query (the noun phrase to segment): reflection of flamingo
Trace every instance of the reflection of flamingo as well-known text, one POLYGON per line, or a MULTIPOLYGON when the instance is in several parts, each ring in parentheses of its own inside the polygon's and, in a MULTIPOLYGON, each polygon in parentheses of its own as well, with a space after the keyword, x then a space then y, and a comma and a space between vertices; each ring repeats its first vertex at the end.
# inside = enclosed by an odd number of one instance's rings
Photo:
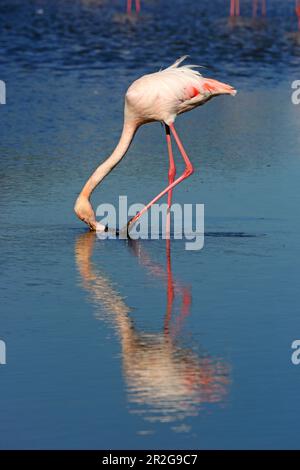
MULTIPOLYGON (((147 253, 139 243, 130 239, 128 245, 132 248, 133 252, 143 266, 153 276, 162 280, 166 286, 167 294, 167 307, 165 319, 165 330, 166 334, 176 335, 180 328, 184 319, 189 313, 191 302, 191 294, 189 288, 174 280, 171 265, 171 250, 170 239, 166 239, 166 250, 167 268, 166 270, 158 264, 153 262, 147 253), (176 296, 181 297, 182 301, 181 308, 181 312, 176 322, 176 324, 172 329, 171 324, 172 313, 174 302, 176 296)), ((169 213, 167 217, 171 217, 169 213)))
POLYGON ((177 115, 191 110, 205 103, 216 96, 224 94, 236 95, 235 89, 228 85, 215 80, 202 77, 199 72, 193 70, 191 66, 179 66, 186 57, 182 57, 171 66, 164 70, 144 76, 137 80, 131 85, 126 94, 124 124, 123 131, 119 142, 112 155, 99 166, 88 180, 81 192, 75 204, 75 211, 78 217, 89 225, 92 230, 105 230, 104 226, 97 225, 94 212, 90 202, 90 196, 96 187, 122 159, 126 153, 138 128, 144 124, 155 121, 164 122, 168 145, 170 165, 169 174, 169 185, 139 212, 128 224, 133 223, 155 203, 168 192, 170 205, 172 191, 174 187, 187 178, 193 173, 193 167, 174 126, 177 115), (171 145, 171 132, 185 163, 185 172, 175 180, 175 165, 171 145))
POLYGON ((134 324, 129 317, 130 309, 112 284, 103 273, 96 272, 91 260, 94 245, 96 238, 93 233, 87 233, 80 236, 76 242, 75 253, 77 264, 84 288, 90 292, 94 304, 106 312, 106 316, 115 327, 121 342, 123 368, 127 384, 127 389, 129 396, 129 401, 139 407, 141 412, 146 412, 151 406, 150 415, 152 420, 168 421, 180 419, 197 413, 200 404, 222 402, 227 392, 229 369, 222 359, 212 358, 204 353, 200 355, 188 348, 181 346, 179 342, 182 331, 182 322, 189 312, 191 301, 190 290, 174 279, 172 274, 170 252, 170 240, 167 245, 167 272, 159 265, 153 262, 137 241, 130 241, 130 246, 142 265, 152 275, 161 279, 166 283, 167 297, 167 307, 165 325, 162 333, 147 333, 137 331, 134 324), (176 296, 182 296, 181 312, 177 322, 172 329, 172 311, 176 296))
MULTIPOLYGON (((132 13, 132 0, 127 0, 127 12, 128 14, 132 13)), ((139 13, 141 8, 140 1, 141 0, 135 0, 135 8, 137 13, 139 13)))
POLYGON ((298 18, 298 28, 300 32, 300 0, 296 0, 295 9, 296 14, 298 18))
MULTIPOLYGON (((257 15, 258 10, 259 0, 253 0, 253 17, 256 17, 257 15)), ((266 16, 267 8, 266 4, 266 0, 261 0, 261 12, 262 16, 266 16)))

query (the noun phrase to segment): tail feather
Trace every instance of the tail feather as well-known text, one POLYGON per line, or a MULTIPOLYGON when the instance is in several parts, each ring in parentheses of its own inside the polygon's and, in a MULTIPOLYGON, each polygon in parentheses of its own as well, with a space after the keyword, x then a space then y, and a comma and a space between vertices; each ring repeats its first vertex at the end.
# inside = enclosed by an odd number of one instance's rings
POLYGON ((213 94, 229 94, 233 96, 235 96, 237 92, 233 87, 227 84, 218 81, 213 79, 205 79, 204 83, 203 84, 203 89, 205 92, 209 92, 213 94))
POLYGON ((201 74, 197 71, 192 69, 199 68, 205 68, 204 66, 195 64, 190 64, 180 65, 190 56, 188 55, 184 55, 176 60, 172 65, 165 69, 165 70, 178 69, 178 68, 182 70, 191 70, 195 73, 199 75, 201 74))
POLYGON ((176 68, 184 61, 189 57, 189 55, 186 55, 182 56, 175 61, 169 68, 176 68))

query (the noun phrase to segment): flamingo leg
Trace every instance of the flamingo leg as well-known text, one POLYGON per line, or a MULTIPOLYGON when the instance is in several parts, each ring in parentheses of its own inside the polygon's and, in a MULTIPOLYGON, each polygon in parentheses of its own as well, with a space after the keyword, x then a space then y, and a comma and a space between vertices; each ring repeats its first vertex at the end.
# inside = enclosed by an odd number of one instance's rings
POLYGON ((258 0, 253 0, 253 17, 255 18, 257 15, 258 4, 258 0))
POLYGON ((295 4, 295 8, 296 14, 298 18, 298 28, 300 32, 300 1, 298 0, 296 0, 295 4))
POLYGON ((160 193, 129 221, 127 226, 128 228, 140 218, 144 213, 148 211, 148 209, 162 197, 176 186, 181 182, 192 174, 194 170, 192 165, 180 139, 175 129, 174 124, 170 124, 170 128, 179 150, 182 156, 186 166, 185 170, 181 176, 177 178, 174 182, 170 184, 160 193))
POLYGON ((266 0, 262 0, 262 15, 265 16, 266 16, 267 12, 267 9, 266 0))
MULTIPOLYGON (((176 168, 173 154, 170 130, 169 126, 165 125, 166 135, 167 145, 169 157, 169 171, 168 175, 169 181, 169 185, 170 185, 174 182, 176 174, 176 168)), ((172 192, 173 194, 172 188, 168 193, 168 206, 169 210, 172 204, 172 192)))
POLYGON ((232 17, 236 16, 240 16, 240 0, 231 0, 230 5, 230 16, 232 17))
POLYGON ((130 14, 132 10, 132 0, 127 0, 127 13, 130 14))
POLYGON ((139 13, 141 9, 141 7, 140 0, 135 0, 136 12, 139 13))

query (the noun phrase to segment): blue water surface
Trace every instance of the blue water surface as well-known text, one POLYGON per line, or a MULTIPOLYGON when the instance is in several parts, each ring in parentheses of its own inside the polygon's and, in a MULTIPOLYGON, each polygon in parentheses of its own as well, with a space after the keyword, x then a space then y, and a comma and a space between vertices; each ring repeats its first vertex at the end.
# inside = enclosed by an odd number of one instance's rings
MULTIPOLYGON (((298 432, 300 368, 291 363, 291 343, 300 337, 299 295, 300 107, 292 104, 292 81, 299 79, 300 46, 293 1, 269 1, 268 17, 252 19, 251 0, 242 1, 242 17, 229 20, 229 1, 143 0, 141 15, 126 16, 124 0, 2 0, 0 6, 0 79, 6 81, 7 103, 0 106, 0 286, 1 298, 0 339, 6 342, 7 365, 0 365, 0 449, 151 449, 224 449, 299 448, 298 432), (221 97, 178 119, 177 128, 195 168, 195 174, 176 189, 173 202, 205 204, 205 245, 201 251, 186 251, 184 240, 124 240, 98 240, 73 215, 73 203, 89 173, 114 149, 122 129, 124 92, 135 77, 167 66, 184 53, 191 55, 191 62, 206 66, 202 73, 230 83, 238 89, 237 97, 221 97)), ((114 170, 92 197, 95 206, 103 202, 117 204, 119 195, 128 195, 128 203, 146 203, 167 184, 168 164, 163 128, 157 123, 140 128, 125 160, 114 170)), ((178 171, 184 168, 177 153, 178 171)))

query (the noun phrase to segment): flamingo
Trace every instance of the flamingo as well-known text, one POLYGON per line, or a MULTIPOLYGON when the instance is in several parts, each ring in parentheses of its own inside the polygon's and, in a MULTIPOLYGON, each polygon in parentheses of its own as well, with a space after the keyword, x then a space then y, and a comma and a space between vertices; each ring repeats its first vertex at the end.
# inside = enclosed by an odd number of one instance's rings
MULTIPOLYGON (((261 0, 261 10, 262 16, 266 16, 267 8, 266 4, 266 0, 261 0)), ((253 17, 256 17, 257 15, 259 0, 253 0, 253 17)))
POLYGON ((240 16, 240 0, 230 0, 230 16, 232 17, 236 16, 240 16))
POLYGON ((298 18, 298 28, 300 32, 300 0, 296 0, 295 9, 296 14, 298 18))
MULTIPOLYGON (((127 0, 127 12, 129 15, 132 11, 132 0, 127 0)), ((135 8, 137 13, 139 13, 141 8, 140 1, 141 0, 135 0, 135 8)))
POLYGON ((237 92, 233 87, 210 78, 205 78, 191 65, 180 65, 188 56, 182 56, 174 64, 163 70, 143 76, 132 83, 126 93, 123 130, 119 141, 113 153, 101 164, 97 168, 87 181, 77 199, 74 208, 76 215, 89 226, 92 231, 105 231, 106 227, 96 222, 94 211, 90 202, 92 192, 123 158, 128 150, 138 128, 147 123, 158 121, 164 123, 169 159, 169 185, 162 191, 128 222, 126 231, 155 203, 168 192, 168 206, 170 210, 172 199, 172 189, 193 174, 194 168, 174 127, 174 121, 179 114, 189 111, 207 102, 215 96, 226 94, 234 96, 237 92), (185 169, 182 175, 175 179, 176 169, 172 148, 171 133, 175 141, 185 164, 185 169))

